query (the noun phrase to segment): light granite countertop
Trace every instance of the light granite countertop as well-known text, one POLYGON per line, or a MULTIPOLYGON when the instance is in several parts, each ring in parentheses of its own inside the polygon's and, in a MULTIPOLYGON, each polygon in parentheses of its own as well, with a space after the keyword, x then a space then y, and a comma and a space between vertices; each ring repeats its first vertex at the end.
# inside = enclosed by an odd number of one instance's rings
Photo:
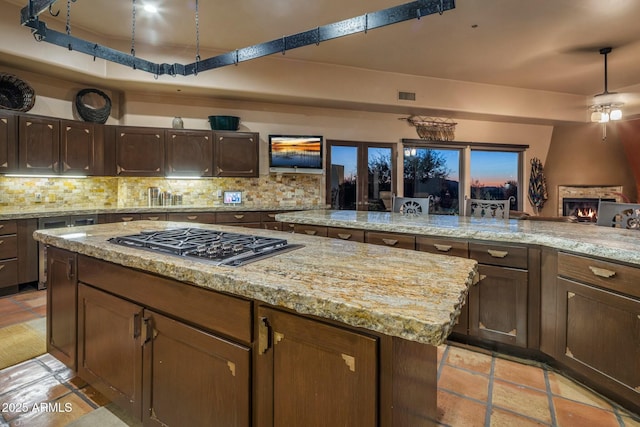
POLYGON ((323 238, 273 231, 216 225, 198 224, 196 227, 283 238, 304 247, 238 267, 217 266, 176 256, 116 245, 106 241, 111 237, 135 234, 141 231, 195 226, 190 223, 155 221, 134 221, 130 222, 75 227, 71 233, 69 229, 52 229, 36 231, 33 237, 44 243, 114 263, 146 271, 203 287, 291 309, 297 312, 334 320, 350 325, 426 344, 440 345, 448 335, 459 314, 469 288, 473 284, 477 274, 477 263, 472 260, 328 238, 323 238))
POLYGON ((590 224, 512 219, 508 220, 483 219, 460 216, 434 215, 418 216, 404 216, 398 213, 357 211, 315 210, 315 211, 283 213, 276 215, 276 220, 291 223, 338 227, 442 237, 538 245, 590 256, 598 257, 640 266, 640 231, 598 226, 590 224))
POLYGON ((266 212, 279 211, 290 211, 314 209, 322 209, 322 207, 314 206, 299 206, 291 207, 269 206, 248 207, 243 205, 205 206, 194 206, 173 205, 169 206, 156 206, 152 207, 144 206, 128 207, 106 208, 87 208, 61 207, 0 208, 0 220, 11 220, 20 219, 43 218, 73 215, 86 215, 120 213, 149 213, 208 212, 237 212, 262 211, 266 212))

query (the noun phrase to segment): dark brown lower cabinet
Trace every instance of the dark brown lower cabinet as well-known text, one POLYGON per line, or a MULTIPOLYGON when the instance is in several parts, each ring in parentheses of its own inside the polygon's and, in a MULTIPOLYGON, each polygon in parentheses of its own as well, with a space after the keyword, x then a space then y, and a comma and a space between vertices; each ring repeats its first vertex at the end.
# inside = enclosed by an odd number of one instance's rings
POLYGON ((480 282, 470 289, 468 300, 469 308, 469 334, 487 340, 523 347, 527 347, 528 285, 528 274, 526 270, 485 265, 479 264, 480 282))
POLYGON ((145 425, 172 426, 250 426, 250 393, 251 353, 249 348, 230 342, 154 312, 145 310, 143 328, 149 328, 149 332, 145 334, 148 340, 143 349, 144 356, 143 373, 144 378, 143 393, 143 421, 145 425))
POLYGON ((581 375, 591 379, 601 388, 605 388, 616 395, 617 400, 636 411, 640 409, 640 301, 608 291, 563 278, 558 278, 558 328, 557 332, 558 342, 557 358, 562 363, 581 375))
POLYGON ((47 249, 47 272, 48 276, 47 301, 48 320, 47 325, 47 351, 70 368, 76 370, 76 324, 77 302, 77 254, 53 247, 47 249))
POLYGON ((378 426, 377 409, 377 389, 378 379, 377 356, 378 346, 375 338, 265 307, 259 307, 260 324, 259 353, 256 357, 257 372, 261 372, 257 395, 258 414, 255 425, 280 427, 297 426, 378 426))
POLYGON ((251 352, 249 348, 233 343, 147 309, 139 305, 81 283, 78 286, 79 315, 78 330, 79 375, 107 397, 146 425, 171 426, 183 425, 196 426, 250 426, 250 389, 251 352))
POLYGON ((78 287, 78 374, 102 394, 135 417, 140 419, 142 406, 142 324, 143 307, 80 283, 78 287))

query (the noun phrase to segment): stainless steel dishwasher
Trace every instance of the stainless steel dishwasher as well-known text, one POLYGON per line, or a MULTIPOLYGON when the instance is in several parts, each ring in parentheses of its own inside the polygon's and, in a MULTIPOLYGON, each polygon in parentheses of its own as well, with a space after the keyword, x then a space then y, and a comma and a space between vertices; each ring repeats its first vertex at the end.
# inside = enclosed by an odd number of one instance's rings
MULTIPOLYGON (((66 227, 71 227, 85 225, 97 224, 97 214, 90 214, 88 215, 77 215, 56 217, 40 218, 38 222, 38 229, 48 229, 66 227)), ((38 261, 39 271, 38 290, 46 289, 47 283, 47 272, 46 249, 46 245, 38 242, 38 261)))

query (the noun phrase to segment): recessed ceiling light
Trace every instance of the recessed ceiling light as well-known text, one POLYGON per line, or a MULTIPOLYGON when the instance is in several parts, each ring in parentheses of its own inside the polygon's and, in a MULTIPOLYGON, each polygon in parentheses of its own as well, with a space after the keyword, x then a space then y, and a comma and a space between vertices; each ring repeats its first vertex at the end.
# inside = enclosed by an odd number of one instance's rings
POLYGON ((158 11, 157 7, 155 5, 149 4, 145 4, 144 6, 144 10, 150 13, 157 13, 158 11))

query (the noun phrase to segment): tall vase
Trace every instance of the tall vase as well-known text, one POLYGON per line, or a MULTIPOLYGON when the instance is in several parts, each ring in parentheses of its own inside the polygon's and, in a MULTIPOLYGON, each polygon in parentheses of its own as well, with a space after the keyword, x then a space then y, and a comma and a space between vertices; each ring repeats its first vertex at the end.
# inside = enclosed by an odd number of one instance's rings
POLYGON ((184 128, 184 124, 182 118, 177 116, 173 118, 172 123, 172 127, 175 129, 182 129, 184 128))

